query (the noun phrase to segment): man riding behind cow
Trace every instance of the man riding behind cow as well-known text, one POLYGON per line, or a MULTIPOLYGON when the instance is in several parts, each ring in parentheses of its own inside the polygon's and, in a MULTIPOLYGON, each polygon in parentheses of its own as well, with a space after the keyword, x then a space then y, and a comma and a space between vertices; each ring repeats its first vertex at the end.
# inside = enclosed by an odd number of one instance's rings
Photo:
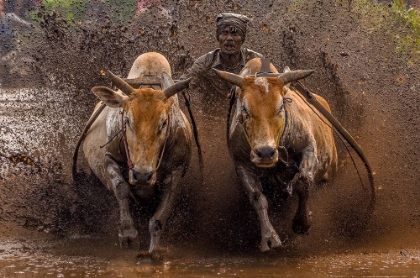
MULTIPOLYGON (((262 57, 261 54, 243 46, 246 38, 248 24, 251 20, 244 15, 229 13, 222 13, 216 16, 216 37, 219 47, 197 58, 194 63, 184 74, 181 79, 191 78, 189 90, 192 100, 191 105, 196 121, 200 142, 203 152, 203 179, 206 186, 196 198, 201 207, 212 207, 212 212, 205 215, 196 229, 214 235, 228 233, 225 229, 230 229, 228 224, 236 221, 234 214, 229 213, 231 204, 235 203, 235 198, 239 196, 240 188, 227 147, 226 136, 226 127, 227 115, 230 105, 229 95, 234 86, 216 75, 213 69, 231 72, 237 74, 242 70, 247 62, 254 58, 262 57)), ((208 237, 209 242, 217 238, 208 237)))
MULTIPOLYGON (((197 92, 203 104, 207 104, 202 108, 217 108, 214 106, 219 106, 218 103, 226 103, 226 98, 228 93, 231 89, 232 85, 218 77, 212 69, 213 68, 230 72, 237 74, 241 71, 246 63, 253 58, 262 57, 262 55, 250 49, 242 47, 246 37, 247 27, 250 19, 243 15, 231 13, 222 13, 216 16, 217 27, 216 32, 216 37, 220 47, 196 59, 194 63, 180 79, 192 78, 190 88, 197 92)), ((227 111, 224 107, 223 111, 227 111)), ((222 113, 223 117, 226 114, 222 113)))

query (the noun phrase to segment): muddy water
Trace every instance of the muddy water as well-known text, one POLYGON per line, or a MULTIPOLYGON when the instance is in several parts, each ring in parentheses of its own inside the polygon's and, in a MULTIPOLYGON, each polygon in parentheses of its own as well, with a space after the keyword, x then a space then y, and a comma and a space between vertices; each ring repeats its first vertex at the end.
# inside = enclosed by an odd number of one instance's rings
MULTIPOLYGON (((117 35, 120 29, 88 39, 82 37, 83 45, 74 44, 75 36, 63 36, 58 24, 49 26, 51 41, 41 43, 38 51, 44 75, 51 89, 0 89, 0 277, 192 277, 229 276, 252 277, 377 276, 418 277, 420 256, 419 168, 417 153, 419 148, 418 99, 418 65, 407 66, 407 61, 395 56, 395 47, 389 39, 388 31, 400 24, 392 23, 384 35, 369 28, 364 17, 357 14, 358 6, 350 8, 350 2, 324 1, 309 1, 307 5, 290 9, 289 1, 178 1, 177 14, 182 20, 172 26, 174 37, 169 41, 165 27, 134 42, 117 35), (236 186, 236 176, 228 166, 224 136, 224 125, 208 125, 208 118, 197 119, 203 139, 205 164, 212 167, 204 174, 208 184, 203 187, 193 182, 170 224, 164 240, 171 244, 171 254, 157 265, 137 258, 139 251, 122 251, 117 247, 115 238, 108 240, 99 233, 117 234, 118 215, 115 211, 115 198, 100 186, 86 184, 76 188, 71 185, 70 160, 78 136, 96 101, 89 91, 89 86, 110 84, 97 84, 99 69, 110 69, 124 75, 137 54, 155 49, 168 55, 178 75, 191 65, 192 60, 214 48, 214 15, 227 9, 254 16, 245 46, 274 59, 276 66, 315 69, 318 73, 307 80, 309 87, 329 99, 336 115, 364 147, 376 173, 377 191, 377 206, 368 227, 362 227, 364 234, 353 237, 353 243, 341 235, 352 234, 359 226, 355 224, 363 211, 363 190, 358 190, 357 176, 347 159, 340 159, 343 177, 337 186, 323 189, 312 196, 313 227, 308 235, 293 238, 290 234, 290 217, 273 216, 276 228, 289 245, 290 250, 263 254, 258 253, 259 236, 255 214, 236 186), (11 222, 26 230, 25 236, 19 236, 15 227, 9 228, 11 222), (46 234, 62 235, 60 239, 45 241, 46 234), (243 8, 232 7, 232 2, 242 2, 243 8), (15 237, 6 240, 5 231, 15 237), (70 91, 76 85, 84 90, 70 91)), ((142 236, 141 251, 148 246, 147 223, 138 225, 142 236)), ((377 22, 374 14, 369 14, 374 26, 377 22)), ((283 205, 271 209, 271 213, 283 205)))
POLYGON ((270 255, 212 257, 187 253, 182 258, 168 259, 153 263, 147 260, 137 258, 135 251, 122 251, 108 243, 87 243, 83 241, 71 240, 66 242, 49 243, 42 248, 32 249, 33 242, 18 243, 14 242, 3 242, 0 246, 0 277, 21 278, 58 277, 183 277, 338 277, 417 277, 420 273, 420 252, 416 250, 408 250, 404 249, 378 252, 359 252, 323 255, 302 258, 296 257, 274 257, 270 255), (81 251, 88 255, 77 255, 81 251), (67 247, 67 251, 62 251, 67 247))
MULTIPOLYGON (((80 190, 71 185, 69 174, 72 150, 85 120, 96 100, 85 96, 90 92, 77 92, 69 90, 20 89, 1 91, 1 147, 2 205, 1 233, 11 221, 27 229, 26 235, 13 238, 16 228, 9 229, 10 239, 0 238, 0 277, 145 277, 149 276, 172 277, 272 277, 379 276, 418 277, 420 270, 420 255, 418 238, 409 240, 400 246, 383 244, 377 239, 386 238, 387 227, 369 226, 367 236, 355 240, 357 246, 340 243, 341 238, 335 235, 334 226, 350 218, 351 210, 344 209, 344 215, 338 211, 346 206, 341 195, 347 193, 338 185, 333 192, 327 188, 314 194, 312 204, 315 224, 308 235, 295 238, 288 235, 288 228, 276 225, 282 237, 287 237, 288 249, 262 254, 258 252, 258 239, 257 223, 251 209, 244 204, 235 185, 234 174, 219 165, 212 166, 213 172, 206 173, 211 184, 217 186, 195 189, 184 205, 188 209, 175 212, 164 241, 171 244, 163 260, 152 263, 146 258, 139 259, 138 246, 128 252, 118 248, 116 212, 108 205, 115 201, 112 194, 107 194, 102 186, 96 187, 86 184, 84 195, 80 195, 80 190), (13 162, 10 158, 18 155, 31 157, 34 163, 13 162), (219 175, 232 176, 228 186, 219 179, 219 175), (45 240, 46 234, 64 234, 64 237, 45 240), (329 195, 328 201, 338 199, 328 207, 324 198, 329 195), (196 233, 189 246, 185 247, 192 233, 196 233), (187 202, 193 200, 206 206, 204 210, 199 204, 187 202), (107 233, 115 237, 108 241, 107 233), (194 219, 193 224, 187 222, 189 218, 194 219), (372 240, 379 243, 367 245, 372 240), (220 195, 216 192, 227 192, 220 195)), ((207 132, 210 139, 214 129, 221 134, 225 126, 209 126, 206 120, 200 119, 199 126, 207 132)), ((204 155, 207 166, 212 161, 229 159, 219 153, 207 151, 204 155)), ((147 225, 140 224, 142 239, 140 250, 145 249, 148 243, 147 225)), ((355 174, 349 174, 348 181, 353 180, 355 174)), ((221 145, 225 143, 212 140, 213 144, 221 145)), ((398 232, 404 237, 404 229, 400 228, 398 232)), ((377 216, 384 212, 377 210, 377 216)))

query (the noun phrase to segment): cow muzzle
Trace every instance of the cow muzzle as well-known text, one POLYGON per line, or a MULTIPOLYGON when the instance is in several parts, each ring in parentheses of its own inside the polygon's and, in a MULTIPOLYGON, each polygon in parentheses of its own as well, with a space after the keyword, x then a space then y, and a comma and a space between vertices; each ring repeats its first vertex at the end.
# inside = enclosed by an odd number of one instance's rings
POLYGON ((129 171, 129 183, 132 185, 154 185, 156 181, 156 172, 152 170, 138 171, 134 169, 133 169, 129 171))
POLYGON ((278 152, 279 151, 274 148, 270 147, 260 147, 262 148, 257 148, 251 151, 251 162, 255 164, 257 166, 263 168, 268 168, 272 167, 278 162, 278 158, 279 156, 278 152))

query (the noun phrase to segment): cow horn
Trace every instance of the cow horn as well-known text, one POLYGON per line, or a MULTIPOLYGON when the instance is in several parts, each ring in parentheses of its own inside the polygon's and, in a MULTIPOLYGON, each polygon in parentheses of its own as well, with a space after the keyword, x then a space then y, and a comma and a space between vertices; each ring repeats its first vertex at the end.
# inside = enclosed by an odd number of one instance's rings
POLYGON ((167 99, 171 97, 177 93, 188 87, 189 84, 191 80, 191 78, 188 79, 180 81, 169 87, 164 90, 164 93, 167 99))
POLYGON ((285 85, 293 81, 296 81, 304 78, 310 75, 315 71, 313 70, 296 70, 294 71, 290 71, 280 74, 279 78, 281 79, 284 85, 285 85))
POLYGON ((121 78, 115 75, 110 71, 108 71, 109 77, 114 85, 126 94, 129 95, 131 94, 134 89, 133 87, 132 87, 126 82, 121 78))
POLYGON ((213 68, 213 69, 219 77, 239 87, 241 87, 243 82, 243 77, 242 77, 239 75, 224 71, 220 71, 216 69, 213 68))

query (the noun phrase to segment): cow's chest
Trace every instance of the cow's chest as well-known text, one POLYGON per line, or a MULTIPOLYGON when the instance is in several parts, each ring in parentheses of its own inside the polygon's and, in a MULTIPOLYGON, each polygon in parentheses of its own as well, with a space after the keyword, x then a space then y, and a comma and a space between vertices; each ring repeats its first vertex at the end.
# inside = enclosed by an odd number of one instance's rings
POLYGON ((268 199, 274 199, 278 200, 283 199, 287 199, 292 193, 292 189, 291 182, 293 178, 298 171, 296 167, 286 167, 283 165, 279 166, 278 164, 277 166, 269 169, 258 169, 256 172, 264 194, 268 199))
POLYGON ((254 171, 257 175, 260 180, 269 180, 272 185, 275 186, 280 187, 286 185, 293 179, 294 175, 298 172, 298 168, 294 162, 292 161, 289 166, 285 166, 283 163, 279 162, 274 167, 266 169, 262 168, 255 167, 254 171))

